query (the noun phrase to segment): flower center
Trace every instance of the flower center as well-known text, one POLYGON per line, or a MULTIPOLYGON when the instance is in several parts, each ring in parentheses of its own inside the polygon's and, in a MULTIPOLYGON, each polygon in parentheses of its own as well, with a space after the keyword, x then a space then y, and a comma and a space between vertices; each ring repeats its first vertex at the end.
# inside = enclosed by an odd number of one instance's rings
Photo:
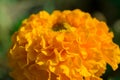
POLYGON ((56 31, 67 30, 67 29, 63 23, 56 23, 58 24, 54 24, 52 28, 52 30, 56 31))

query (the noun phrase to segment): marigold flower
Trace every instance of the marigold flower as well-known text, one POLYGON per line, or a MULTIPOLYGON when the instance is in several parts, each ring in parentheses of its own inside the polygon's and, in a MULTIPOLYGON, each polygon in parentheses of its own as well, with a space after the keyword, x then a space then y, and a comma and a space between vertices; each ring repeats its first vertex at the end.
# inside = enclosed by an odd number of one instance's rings
POLYGON ((41 11, 40 13, 31 15, 30 18, 24 20, 22 24, 20 29, 13 35, 12 40, 13 44, 9 52, 9 62, 12 69, 12 72, 9 74, 16 80, 103 80, 99 77, 105 72, 106 68, 106 64, 109 64, 115 71, 118 67, 119 62, 120 64, 120 51, 119 46, 112 41, 113 35, 113 33, 109 31, 107 25, 103 22, 91 17, 88 13, 82 12, 81 10, 77 9, 76 10, 70 11, 71 10, 66 10, 62 12, 58 11, 55 11, 51 14, 49 14, 45 11, 41 11))

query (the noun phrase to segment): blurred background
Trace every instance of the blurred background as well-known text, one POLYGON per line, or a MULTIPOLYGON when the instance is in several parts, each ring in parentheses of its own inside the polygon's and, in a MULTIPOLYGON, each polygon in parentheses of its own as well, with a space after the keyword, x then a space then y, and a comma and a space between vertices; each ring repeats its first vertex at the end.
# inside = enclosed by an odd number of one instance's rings
MULTIPOLYGON (((9 70, 7 66, 7 53, 11 43, 11 40, 10 40, 13 33, 18 30, 21 24, 22 20, 30 16, 31 14, 39 12, 39 11, 44 10, 48 11, 50 13, 54 10, 62 10, 60 11, 67 9, 72 10, 78 8, 76 9, 80 9, 86 12, 89 12, 92 16, 97 18, 98 19, 102 21, 105 21, 108 25, 111 31, 113 31, 115 36, 114 37, 113 41, 119 45, 120 45, 120 0, 0 0, 0 80, 13 80, 8 74, 9 70)), ((119 64, 119 68, 115 71, 114 72, 108 64, 106 73, 102 76, 103 80, 120 80, 120 66, 119 64)))

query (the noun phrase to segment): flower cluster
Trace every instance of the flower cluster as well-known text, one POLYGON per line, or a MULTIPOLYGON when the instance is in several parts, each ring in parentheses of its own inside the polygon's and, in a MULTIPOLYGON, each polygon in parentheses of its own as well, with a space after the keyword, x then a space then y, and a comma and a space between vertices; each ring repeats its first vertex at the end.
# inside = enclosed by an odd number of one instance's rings
POLYGON ((119 46, 115 44, 112 40, 113 36, 113 33, 109 31, 107 25, 103 22, 91 17, 88 13, 82 12, 81 10, 77 9, 72 11, 68 10, 63 11, 63 12, 59 11, 55 11, 51 14, 49 14, 45 11, 41 11, 40 13, 31 15, 29 18, 24 20, 22 24, 20 29, 13 35, 12 40, 13 43, 8 55, 9 59, 10 66, 12 70, 13 71, 9 74, 16 80, 103 80, 99 77, 105 72, 106 68, 106 64, 109 64, 115 71, 118 67, 119 62, 120 64, 120 51, 119 46))

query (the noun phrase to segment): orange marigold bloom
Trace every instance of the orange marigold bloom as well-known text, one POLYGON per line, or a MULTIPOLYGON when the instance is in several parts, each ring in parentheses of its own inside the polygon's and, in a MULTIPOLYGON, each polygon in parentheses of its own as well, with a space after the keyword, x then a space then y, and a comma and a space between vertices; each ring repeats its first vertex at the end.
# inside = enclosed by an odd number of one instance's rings
POLYGON ((113 33, 109 31, 107 25, 103 22, 91 17, 88 13, 82 12, 81 10, 77 9, 76 10, 70 11, 71 10, 66 10, 62 12, 58 11, 55 11, 51 14, 49 14, 45 11, 41 11, 40 13, 31 15, 30 18, 24 20, 22 24, 20 29, 13 35, 12 40, 13 44, 9 52, 9 57, 10 65, 13 71, 9 74, 16 80, 103 80, 99 77, 105 72, 106 68, 106 64, 109 64, 115 71, 118 67, 119 62, 120 64, 120 51, 119 46, 114 43, 113 43, 112 39, 113 37, 113 33))

